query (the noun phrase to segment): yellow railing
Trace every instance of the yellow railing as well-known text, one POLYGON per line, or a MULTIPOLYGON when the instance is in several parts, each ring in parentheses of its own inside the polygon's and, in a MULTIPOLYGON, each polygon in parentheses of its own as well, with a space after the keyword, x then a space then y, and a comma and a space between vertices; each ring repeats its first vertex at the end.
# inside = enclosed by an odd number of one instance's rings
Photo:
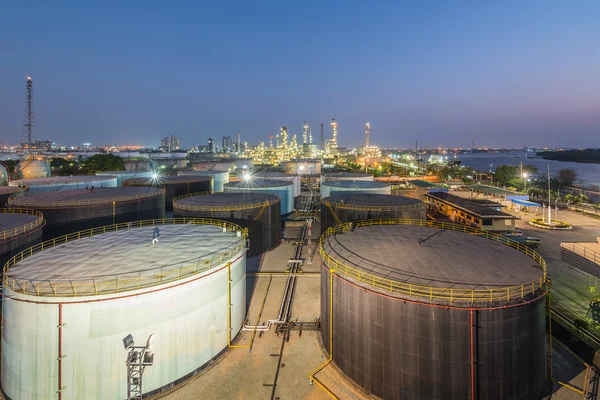
POLYGON ((4 265, 3 285, 15 292, 38 296, 61 297, 70 297, 109 294, 135 290, 172 282, 207 271, 228 261, 246 248, 247 229, 243 229, 238 225, 219 220, 202 218, 172 218, 140 221, 116 224, 82 231, 42 242, 14 256, 4 265), (222 227, 229 231, 241 232, 241 238, 232 245, 215 253, 211 253, 209 258, 203 259, 199 257, 191 265, 162 267, 99 277, 79 278, 51 280, 33 280, 11 275, 11 268, 24 259, 47 249, 79 239, 118 231, 145 227, 186 224, 210 225, 222 227))
POLYGON ((183 204, 179 203, 180 200, 191 197, 200 196, 207 194, 212 194, 209 192, 199 192, 195 193, 192 193, 176 197, 173 201, 173 208, 178 210, 199 211, 211 211, 215 212, 243 210, 266 207, 281 200, 279 198, 267 201, 247 204, 227 205, 199 205, 183 204))
POLYGON ((492 303, 499 301, 509 301, 513 299, 523 299, 530 295, 545 290, 546 276, 546 263, 537 252, 522 244, 500 235, 457 224, 409 219, 389 218, 387 219, 374 219, 341 224, 327 230, 320 238, 319 249, 321 259, 328 268, 334 269, 336 274, 344 276, 381 290, 402 295, 427 299, 431 301, 440 300, 451 302, 458 301, 464 301, 472 303, 480 301, 492 303), (350 231, 352 226, 371 226, 374 225, 409 225, 438 228, 471 234, 499 242, 522 252, 536 261, 540 266, 540 279, 518 285, 494 288, 490 289, 470 289, 446 287, 437 287, 417 285, 390 279, 370 273, 359 268, 347 265, 341 260, 335 259, 324 250, 323 243, 332 236, 340 233, 350 231))
POLYGON ((21 209, 10 209, 2 208, 0 210, 0 214, 23 214, 30 215, 36 217, 34 221, 15 227, 7 229, 0 230, 0 238, 3 240, 13 238, 27 232, 29 232, 43 225, 44 223, 43 214, 40 212, 35 210, 21 209))
POLYGON ((333 207, 336 209, 340 208, 345 209, 361 211, 402 211, 414 209, 425 209, 425 203, 418 203, 405 205, 391 206, 369 205, 356 205, 338 202, 326 201, 323 203, 328 207, 333 207))
POLYGON ((120 196, 81 200, 74 200, 54 201, 48 202, 44 201, 28 200, 28 197, 24 197, 15 199, 9 199, 9 204, 13 207, 59 207, 74 206, 97 205, 117 203, 130 201, 154 197, 158 195, 162 195, 166 193, 166 189, 160 187, 160 192, 137 194, 139 195, 120 196))

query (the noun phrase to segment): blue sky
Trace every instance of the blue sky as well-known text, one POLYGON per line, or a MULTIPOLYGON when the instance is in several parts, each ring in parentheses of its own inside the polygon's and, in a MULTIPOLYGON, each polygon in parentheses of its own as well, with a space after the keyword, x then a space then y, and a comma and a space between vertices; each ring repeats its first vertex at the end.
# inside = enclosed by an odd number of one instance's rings
POLYGON ((381 146, 412 147, 416 139, 424 146, 470 146, 473 136, 479 146, 600 146, 600 4, 596 1, 526 1, 486 2, 470 1, 356 2, 348 0, 315 2, 245 1, 155 2, 31 2, 7 1, 0 4, 0 141, 15 143, 21 138, 27 74, 33 76, 35 91, 36 137, 71 145, 84 142, 157 145, 161 137, 173 132, 185 146, 205 144, 208 137, 234 136, 239 130, 244 141, 266 140, 282 125, 301 136, 303 121, 308 120, 317 139, 321 121, 327 126, 333 116, 338 121, 341 146, 362 145, 365 121, 372 124, 372 142, 381 146))

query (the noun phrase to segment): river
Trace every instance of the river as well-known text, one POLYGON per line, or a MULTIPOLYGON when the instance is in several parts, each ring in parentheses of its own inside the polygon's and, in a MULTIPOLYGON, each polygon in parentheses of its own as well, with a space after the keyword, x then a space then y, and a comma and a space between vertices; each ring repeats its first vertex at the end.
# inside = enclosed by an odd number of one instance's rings
POLYGON ((507 152, 505 153, 473 153, 457 154, 455 160, 462 160, 462 165, 470 167, 479 172, 486 172, 495 170, 495 168, 504 164, 509 165, 519 166, 521 162, 525 165, 530 165, 536 167, 540 174, 544 174, 550 163, 550 169, 551 175, 555 175, 560 169, 569 168, 575 170, 577 174, 577 187, 582 180, 583 185, 588 187, 593 185, 600 186, 600 164, 584 163, 568 162, 549 160, 538 158, 527 158, 527 155, 532 153, 518 152, 507 152))

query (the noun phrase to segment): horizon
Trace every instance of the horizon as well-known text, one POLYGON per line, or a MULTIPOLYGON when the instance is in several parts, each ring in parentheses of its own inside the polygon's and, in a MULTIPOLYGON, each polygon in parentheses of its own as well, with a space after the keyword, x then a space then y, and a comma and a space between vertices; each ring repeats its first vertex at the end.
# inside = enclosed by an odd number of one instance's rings
POLYGON ((173 134, 180 138, 182 147, 189 148, 241 132, 242 142, 266 141, 284 125, 301 139, 304 120, 311 126, 314 143, 319 141, 321 122, 329 138, 331 117, 339 123, 339 140, 342 147, 356 148, 364 143, 364 123, 371 122, 371 143, 384 148, 413 148, 417 139, 421 148, 470 148, 474 137, 476 148, 595 148, 600 127, 600 75, 600 59, 595 38, 600 37, 600 8, 592 1, 578 3, 533 1, 524 5, 516 2, 498 5, 396 4, 389 5, 348 2, 285 4, 266 2, 254 6, 245 3, 169 5, 157 2, 78 4, 9 4, 0 6, 4 21, 0 33, 12 39, 2 44, 5 61, 0 67, 3 80, 0 96, 0 140, 10 144, 21 142, 26 76, 31 76, 34 82, 35 138, 71 146, 87 142, 97 145, 134 143, 156 148, 162 137, 173 134))

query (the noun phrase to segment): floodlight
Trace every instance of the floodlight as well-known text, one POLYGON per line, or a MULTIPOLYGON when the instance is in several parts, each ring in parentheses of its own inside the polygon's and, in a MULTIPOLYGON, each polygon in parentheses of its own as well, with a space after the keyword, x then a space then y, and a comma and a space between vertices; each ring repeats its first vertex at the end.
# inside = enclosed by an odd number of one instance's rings
POLYGON ((129 334, 123 339, 123 343, 125 350, 127 350, 134 345, 134 341, 132 336, 133 335, 129 334))
POLYGON ((144 354, 142 362, 143 365, 147 366, 151 366, 153 363, 154 357, 154 353, 150 351, 145 351, 144 354))

